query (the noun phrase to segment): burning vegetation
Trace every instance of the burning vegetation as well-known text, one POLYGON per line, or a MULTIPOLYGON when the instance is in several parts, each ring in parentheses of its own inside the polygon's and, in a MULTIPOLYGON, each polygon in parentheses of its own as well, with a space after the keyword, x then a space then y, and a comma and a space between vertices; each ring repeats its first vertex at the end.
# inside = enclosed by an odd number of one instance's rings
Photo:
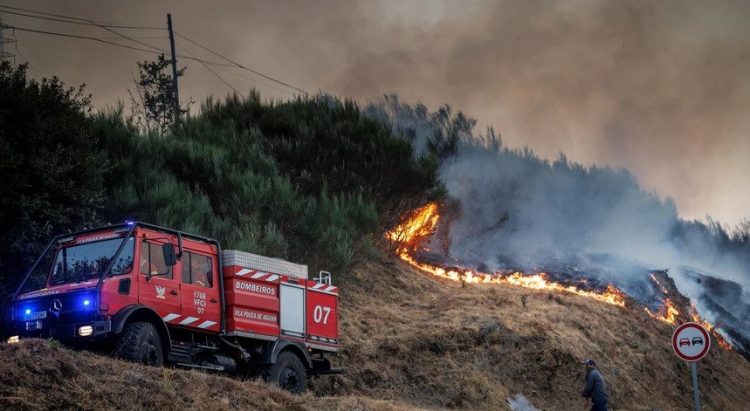
POLYGON ((651 317, 671 325, 676 324, 681 313, 677 308, 675 302, 668 296, 672 294, 665 284, 667 282, 659 279, 653 272, 650 276, 651 280, 658 288, 663 295, 662 306, 658 311, 653 311, 646 307, 643 308, 651 317))
POLYGON ((680 315, 680 311, 676 308, 673 302, 668 298, 664 298, 663 305, 659 311, 653 312, 647 307, 644 308, 647 313, 652 317, 659 320, 672 325, 676 324, 678 316, 680 315))
POLYGON ((667 277, 666 273, 652 274, 650 276, 653 283, 658 287, 662 294, 662 305, 659 310, 655 312, 646 307, 644 309, 651 317, 666 323, 672 325, 690 321, 700 324, 714 336, 717 343, 722 349, 732 349, 732 345, 727 340, 718 330, 719 325, 715 325, 704 319, 699 315, 695 307, 695 303, 682 296, 677 290, 673 282, 667 277))
MULTIPOLYGON (((571 293, 616 306, 623 307, 634 300, 612 283, 598 289, 592 286, 587 287, 588 281, 584 278, 568 282, 562 282, 551 279, 549 274, 544 272, 529 274, 518 271, 495 272, 491 273, 432 262, 427 262, 420 258, 421 253, 428 250, 423 244, 437 232, 441 217, 439 204, 433 202, 409 212, 394 229, 386 233, 386 238, 393 243, 396 254, 404 261, 414 267, 438 277, 466 284, 508 284, 538 290, 571 293)), ((643 307, 648 315, 655 319, 671 325, 689 321, 700 323, 715 336, 719 346, 725 349, 731 349, 731 345, 722 335, 717 332, 716 327, 699 316, 693 304, 679 293, 664 272, 662 280, 652 273, 650 278, 662 295, 660 299, 660 309, 652 311, 647 307, 643 307), (689 311, 690 317, 683 314, 689 311)))
POLYGON ((716 339, 717 343, 720 347, 724 349, 731 350, 732 346, 717 330, 715 326, 709 322, 701 318, 697 313, 693 307, 691 307, 691 319, 692 321, 700 324, 710 332, 716 339))
POLYGON ((417 260, 416 255, 424 240, 435 233, 440 217, 438 203, 430 203, 422 207, 412 211, 406 219, 394 229, 386 234, 387 238, 394 242, 398 256, 403 260, 415 267, 439 277, 467 284, 484 283, 504 283, 539 290, 544 290, 573 293, 607 303, 619 306, 625 306, 626 296, 623 292, 610 284, 600 291, 582 289, 576 286, 563 284, 549 279, 547 273, 539 273, 531 275, 516 271, 492 273, 487 273, 455 267, 446 267, 422 262, 417 260))

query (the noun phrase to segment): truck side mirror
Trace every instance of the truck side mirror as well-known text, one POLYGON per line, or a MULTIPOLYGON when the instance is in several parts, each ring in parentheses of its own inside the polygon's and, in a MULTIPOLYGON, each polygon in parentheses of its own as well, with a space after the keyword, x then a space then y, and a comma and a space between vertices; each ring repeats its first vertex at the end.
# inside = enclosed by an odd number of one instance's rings
POLYGON ((164 261, 167 266, 170 267, 175 265, 177 260, 173 245, 171 243, 167 243, 162 246, 164 261))

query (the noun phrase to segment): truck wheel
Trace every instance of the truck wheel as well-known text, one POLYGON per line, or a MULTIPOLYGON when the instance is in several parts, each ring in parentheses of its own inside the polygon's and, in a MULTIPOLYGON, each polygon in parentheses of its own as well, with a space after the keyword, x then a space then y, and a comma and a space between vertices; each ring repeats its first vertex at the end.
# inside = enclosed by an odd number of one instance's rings
POLYGON ((298 356, 293 353, 288 351, 280 353, 275 364, 264 372, 264 378, 268 381, 294 394, 300 394, 307 390, 307 375, 306 370, 298 356))
POLYGON ((159 366, 163 365, 163 351, 161 342, 157 331, 151 323, 145 322, 131 322, 126 325, 118 339, 115 351, 115 356, 129 361, 151 366, 159 366))

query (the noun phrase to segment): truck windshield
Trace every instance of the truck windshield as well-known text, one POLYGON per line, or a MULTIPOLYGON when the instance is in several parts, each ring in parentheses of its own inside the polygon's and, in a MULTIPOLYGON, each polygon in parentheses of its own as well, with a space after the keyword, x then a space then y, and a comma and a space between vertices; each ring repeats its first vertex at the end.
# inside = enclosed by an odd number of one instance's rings
MULTIPOLYGON (((53 264, 49 285, 56 285, 74 282, 79 282, 98 277, 101 271, 105 269, 115 254, 123 239, 119 238, 64 247, 58 250, 53 264)), ((109 274, 116 275, 128 273, 132 268, 133 262, 134 240, 131 235, 112 268, 109 274)))

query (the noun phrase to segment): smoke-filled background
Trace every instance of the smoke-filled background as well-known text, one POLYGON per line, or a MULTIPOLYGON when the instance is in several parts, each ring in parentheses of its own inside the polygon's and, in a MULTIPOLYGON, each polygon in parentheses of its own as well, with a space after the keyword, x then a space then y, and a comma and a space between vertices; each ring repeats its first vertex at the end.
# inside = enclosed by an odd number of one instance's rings
MULTIPOLYGON (((645 188, 673 198, 680 217, 701 218, 708 214, 726 224, 737 224, 749 215, 750 185, 746 183, 750 102, 750 2, 742 1, 407 1, 127 1, 56 1, 4 0, 3 4, 118 23, 165 27, 166 12, 172 12, 176 31, 248 66, 314 92, 320 90, 365 101, 395 92, 406 101, 422 101, 432 108, 447 103, 479 119, 479 128, 494 124, 510 148, 528 146, 545 159, 555 159, 561 151, 575 162, 628 168, 645 188)), ((19 61, 30 60, 32 76, 58 75, 70 84, 86 83, 99 108, 127 99, 136 69, 135 61, 154 56, 96 43, 18 31, 19 61)), ((208 95, 222 95, 230 89, 199 64, 182 60, 189 69, 181 84, 181 95, 200 101, 208 95)), ((121 40, 102 29, 2 14, 5 24, 121 40)), ((213 67, 241 92, 257 86, 267 97, 288 98, 289 94, 267 86, 266 81, 243 71, 213 67)), ((166 49, 168 45, 165 31, 127 31, 129 35, 166 49)), ((213 59, 217 58, 178 38, 178 50, 213 59)))
MULTIPOLYGON (((459 136, 457 147, 449 148, 440 172, 451 196, 460 202, 462 213, 451 227, 450 256, 491 270, 510 267, 581 272, 636 292, 649 270, 665 269, 710 321, 723 320, 747 338, 750 330, 747 229, 733 235, 711 221, 690 222, 709 215, 729 227, 742 223, 750 209, 750 185, 746 182, 750 141, 750 2, 742 1, 379 1, 223 1, 107 2, 103 1, 2 1, 7 5, 110 22, 164 27, 167 12, 172 12, 176 31, 246 65, 314 93, 321 91, 373 102, 372 114, 389 118, 423 151, 438 128, 459 136), (454 124, 450 113, 430 113, 426 107, 402 105, 395 100, 380 101, 384 94, 398 94, 403 101, 420 101, 434 108, 446 103, 478 119, 476 126, 466 117, 454 124), (476 132, 494 125, 504 144, 484 133, 476 132)), ((155 56, 76 39, 60 38, 18 31, 18 61, 30 60, 32 76, 58 75, 70 84, 86 83, 99 108, 127 100, 138 61, 155 56)), ((198 64, 183 59, 189 70, 181 83, 180 95, 200 101, 208 96, 228 93, 228 86, 198 64)), ((96 27, 43 20, 2 13, 6 25, 114 39, 96 27)), ((242 92, 256 86, 269 98, 290 98, 290 94, 247 72, 214 66, 226 81, 242 92)), ((127 32, 143 41, 167 49, 166 31, 127 32)), ((178 52, 216 60, 213 56, 178 37, 178 52)))
POLYGON ((629 171, 607 167, 587 167, 571 162, 562 155, 554 161, 543 160, 530 151, 509 149, 491 129, 481 135, 474 131, 475 120, 444 106, 433 112, 423 105, 408 105, 391 96, 368 107, 367 111, 371 116, 390 123, 395 132, 411 140, 418 151, 429 152, 441 157, 440 178, 446 186, 451 202, 458 202, 458 212, 445 212, 441 223, 449 232, 434 237, 429 245, 431 259, 440 258, 437 263, 490 273, 520 270, 528 273, 547 272, 555 278, 574 281, 583 278, 601 286, 613 284, 644 305, 656 310, 663 302, 663 291, 650 279, 653 272, 665 272, 674 281, 678 291, 689 299, 700 315, 719 327, 719 331, 737 346, 750 350, 750 227, 728 231, 716 222, 687 221, 679 217, 674 203, 642 188, 629 171))

